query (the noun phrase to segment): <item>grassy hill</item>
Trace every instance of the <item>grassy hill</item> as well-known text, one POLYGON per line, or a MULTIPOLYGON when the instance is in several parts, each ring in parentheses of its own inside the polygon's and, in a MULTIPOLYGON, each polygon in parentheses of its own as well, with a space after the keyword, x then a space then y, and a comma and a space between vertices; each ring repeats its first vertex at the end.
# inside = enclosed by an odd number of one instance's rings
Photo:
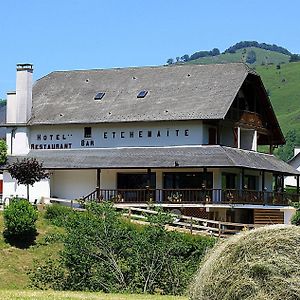
POLYGON ((33 266, 35 261, 43 262, 50 257, 56 256, 58 252, 62 247, 62 243, 46 243, 46 236, 54 233, 59 230, 53 226, 48 225, 43 218, 39 218, 37 225, 38 227, 38 234, 36 244, 28 248, 23 249, 12 246, 5 242, 2 234, 3 230, 3 215, 0 211, 0 275, 1 278, 0 283, 0 295, 2 296, 1 289, 23 289, 28 288, 29 282, 28 272, 33 266))
POLYGON ((247 55, 250 51, 254 51, 256 55, 256 62, 252 64, 254 66, 264 64, 269 64, 271 63, 276 65, 280 63, 288 63, 290 56, 280 53, 259 48, 253 47, 250 47, 238 50, 234 53, 226 53, 215 56, 209 56, 186 62, 189 64, 206 64, 221 63, 242 62, 246 62, 247 55))
POLYGON ((260 75, 267 90, 268 90, 271 101, 284 134, 286 134, 288 130, 294 129, 297 131, 297 135, 300 136, 300 91, 299 87, 300 77, 300 62, 294 63, 282 64, 280 69, 276 69, 276 65, 261 66, 257 66, 256 70, 260 75))
POLYGON ((66 291, 62 292, 56 291, 38 291, 29 289, 29 282, 28 271, 34 267, 35 262, 40 263, 45 261, 51 257, 56 257, 62 248, 62 243, 52 238, 59 233, 62 229, 51 225, 40 215, 37 223, 38 233, 36 244, 24 249, 12 246, 5 242, 2 234, 3 230, 3 215, 0 211, 0 278, 0 300, 9 300, 13 299, 26 300, 34 299, 38 300, 63 299, 67 300, 84 299, 119 300, 129 300, 133 299, 138 300, 187 300, 187 297, 165 296, 156 295, 116 294, 111 294, 84 292, 72 292, 66 291))

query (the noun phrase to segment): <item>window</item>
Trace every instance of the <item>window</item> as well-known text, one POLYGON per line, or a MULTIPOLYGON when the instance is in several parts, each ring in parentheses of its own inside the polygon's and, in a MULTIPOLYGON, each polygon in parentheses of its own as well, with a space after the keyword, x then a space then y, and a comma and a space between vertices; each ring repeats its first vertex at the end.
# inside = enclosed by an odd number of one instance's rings
POLYGON ((244 178, 244 189, 253 190, 257 190, 257 183, 258 181, 256 176, 250 175, 245 175, 244 178))
POLYGON ((237 175, 232 173, 223 173, 222 176, 222 189, 236 189, 237 185, 237 175))
POLYGON ((84 127, 84 138, 91 138, 92 134, 92 131, 91 127, 84 127))
POLYGON ((183 172, 173 173, 165 172, 167 173, 163 173, 164 179, 164 188, 167 189, 199 189, 203 188, 203 183, 207 189, 208 187, 209 189, 213 187, 213 174, 210 172, 205 173, 195 172, 183 172))
POLYGON ((137 98, 143 98, 147 95, 148 91, 144 90, 143 90, 139 92, 137 96, 137 98))
POLYGON ((105 93, 106 92, 99 92, 99 94, 98 92, 94 98, 94 100, 100 100, 104 97, 105 93))

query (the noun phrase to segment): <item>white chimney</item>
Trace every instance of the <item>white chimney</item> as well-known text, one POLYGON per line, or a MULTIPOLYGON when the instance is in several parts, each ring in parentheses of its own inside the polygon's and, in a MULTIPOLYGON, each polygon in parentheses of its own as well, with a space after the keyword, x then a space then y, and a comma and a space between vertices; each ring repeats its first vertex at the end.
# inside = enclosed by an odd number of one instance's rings
POLYGON ((295 156, 300 153, 300 146, 296 146, 294 149, 294 156, 295 156))
POLYGON ((28 129, 26 125, 31 116, 32 104, 32 80, 33 66, 30 64, 17 64, 16 83, 16 91, 7 93, 7 119, 6 121, 8 129, 6 135, 6 140, 8 147, 8 153, 14 155, 23 155, 29 153, 29 143, 28 139, 29 133, 28 129))
POLYGON ((31 116, 32 102, 32 82, 33 64, 17 64, 16 83, 16 124, 24 124, 28 121, 31 116))

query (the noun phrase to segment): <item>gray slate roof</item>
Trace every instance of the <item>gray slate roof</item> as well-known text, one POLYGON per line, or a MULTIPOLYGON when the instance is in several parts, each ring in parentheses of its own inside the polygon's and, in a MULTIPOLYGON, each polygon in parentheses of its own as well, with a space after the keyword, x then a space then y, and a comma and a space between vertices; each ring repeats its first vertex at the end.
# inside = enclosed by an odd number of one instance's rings
MULTIPOLYGON (((52 150, 31 150, 27 157, 34 157, 43 162, 45 169, 52 169, 103 168, 174 168, 175 161, 179 163, 179 168, 186 167, 242 167, 261 170, 265 170, 295 175, 300 173, 288 164, 271 155, 222 146, 192 146, 188 147, 152 147, 130 148, 112 148, 90 149, 52 150)), ((9 163, 23 157, 16 157, 10 156, 7 163, 9 163)))
POLYGON ((96 70, 62 71, 53 72, 37 81, 33 88, 33 104, 32 117, 28 124, 57 124, 80 123, 122 122, 143 121, 170 120, 203 119, 223 119, 231 105, 240 87, 249 73, 257 74, 242 63, 234 63, 232 64, 200 65, 186 65, 96 70), (148 90, 148 95, 144 98, 136 98, 140 90, 148 90), (102 100, 95 101, 94 97, 99 92, 106 92, 102 100))

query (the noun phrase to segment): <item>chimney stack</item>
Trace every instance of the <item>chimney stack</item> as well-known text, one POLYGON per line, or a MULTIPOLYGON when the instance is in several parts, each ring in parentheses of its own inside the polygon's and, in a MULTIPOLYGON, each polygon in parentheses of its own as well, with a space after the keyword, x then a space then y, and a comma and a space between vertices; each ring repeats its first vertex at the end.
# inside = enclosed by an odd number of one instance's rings
POLYGON ((24 124, 28 121, 31 116, 32 100, 32 82, 33 64, 17 64, 16 83, 16 124, 24 124))

